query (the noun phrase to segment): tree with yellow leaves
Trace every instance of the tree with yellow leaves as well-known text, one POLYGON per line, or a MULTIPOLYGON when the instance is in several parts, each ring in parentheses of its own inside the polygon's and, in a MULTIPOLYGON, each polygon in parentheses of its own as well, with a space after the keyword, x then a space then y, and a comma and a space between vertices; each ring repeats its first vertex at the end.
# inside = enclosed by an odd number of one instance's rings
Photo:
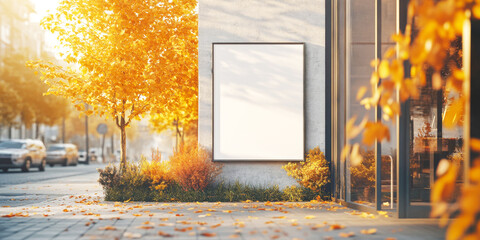
MULTIPOLYGON (((172 99, 175 107, 166 112, 163 108, 155 107, 151 110, 150 123, 153 130, 159 132, 169 129, 174 130, 176 135, 181 137, 181 146, 184 142, 185 135, 187 132, 187 137, 195 137, 197 134, 196 127, 197 129, 198 113, 198 81, 196 85, 188 89, 185 89, 172 99)), ((192 82, 198 79, 196 75, 195 75, 192 82)))
POLYGON ((32 70, 25 67, 26 58, 23 54, 18 53, 9 55, 4 58, 5 65, 0 77, 0 126, 5 126, 10 127, 16 125, 23 125, 29 129, 35 122, 36 126, 35 137, 39 138, 39 125, 42 124, 52 126, 58 123, 60 119, 67 115, 69 110, 69 103, 62 98, 55 96, 44 96, 43 94, 47 89, 38 76, 36 76, 32 70))
MULTIPOLYGON (((382 60, 374 60, 371 66, 376 68, 371 77, 372 96, 364 97, 367 90, 366 86, 358 90, 357 99, 368 109, 380 105, 384 121, 394 119, 400 115, 400 103, 396 98, 397 91, 402 102, 408 99, 417 100, 421 94, 420 90, 428 84, 435 90, 443 89, 447 92, 454 92, 453 97, 448 100, 448 107, 444 113, 443 122, 445 127, 461 126, 463 122, 464 107, 466 102, 470 101, 468 83, 465 79, 465 74, 459 61, 462 55, 458 46, 465 27, 471 17, 480 18, 480 1, 468 0, 411 0, 408 5, 407 24, 405 31, 392 37, 398 45, 388 50, 382 60), (404 68, 407 61, 409 68, 404 68), (427 82, 427 76, 432 80, 427 82)), ((451 212, 459 212, 458 216, 451 222, 447 232, 446 239, 480 239, 480 230, 478 220, 480 210, 477 206, 480 199, 480 159, 474 159, 468 178, 470 182, 463 190, 457 204, 450 204, 454 199, 459 163, 449 163, 447 159, 440 162, 437 172, 438 178, 431 191, 432 217, 441 217, 443 225, 447 223, 451 212)), ((365 120, 359 125, 354 126, 355 118, 347 122, 347 138, 354 138, 363 132, 363 142, 370 145, 376 141, 380 142, 389 138, 388 127, 385 123, 365 120)), ((358 153, 358 148, 346 145, 342 153, 343 158, 349 157, 358 164, 362 160, 358 153)), ((471 146, 465 146, 465 150, 471 147, 473 151, 480 151, 480 140, 471 139, 471 146)))
POLYGON ((72 101, 78 110, 86 114, 96 114, 113 118, 121 132, 122 159, 121 164, 125 167, 126 159, 126 129, 133 120, 138 120, 155 106, 162 107, 167 113, 174 105, 173 97, 184 89, 194 87, 197 81, 192 78, 196 75, 197 59, 192 57, 191 53, 197 51, 197 17, 195 0, 153 0, 149 1, 137 0, 128 1, 120 0, 62 0, 56 12, 44 18, 41 23, 46 29, 57 34, 61 44, 67 49, 62 58, 68 63, 78 65, 78 70, 67 69, 47 62, 32 62, 30 66, 40 68, 50 87, 48 93, 66 97, 72 101), (84 108, 87 103, 91 108, 84 108))

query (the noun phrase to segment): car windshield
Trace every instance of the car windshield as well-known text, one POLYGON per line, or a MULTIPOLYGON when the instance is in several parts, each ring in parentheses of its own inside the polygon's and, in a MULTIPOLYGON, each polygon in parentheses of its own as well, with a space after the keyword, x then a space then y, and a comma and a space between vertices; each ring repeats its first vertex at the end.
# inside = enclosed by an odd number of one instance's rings
POLYGON ((0 143, 0 148, 8 148, 19 149, 24 148, 25 144, 21 142, 7 141, 8 142, 4 142, 0 143))
POLYGON ((65 150, 65 147, 63 146, 51 146, 49 147, 48 147, 47 151, 52 151, 65 150))

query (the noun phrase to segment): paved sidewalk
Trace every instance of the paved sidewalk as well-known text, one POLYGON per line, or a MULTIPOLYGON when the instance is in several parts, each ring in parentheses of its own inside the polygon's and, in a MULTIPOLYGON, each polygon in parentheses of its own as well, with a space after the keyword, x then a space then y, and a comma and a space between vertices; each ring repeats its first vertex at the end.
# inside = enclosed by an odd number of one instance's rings
POLYGON ((241 203, 117 203, 103 201, 101 188, 95 183, 96 177, 86 176, 80 180, 76 178, 59 182, 41 182, 27 185, 17 185, 6 188, 0 188, 0 192, 28 191, 32 194, 46 191, 57 194, 72 193, 34 204, 19 206, 0 206, 0 239, 132 239, 136 238, 147 239, 296 239, 438 239, 443 239, 445 230, 438 228, 436 222, 430 219, 395 219, 382 214, 374 216, 366 213, 357 212, 330 202, 316 203, 259 203, 255 202, 241 203))

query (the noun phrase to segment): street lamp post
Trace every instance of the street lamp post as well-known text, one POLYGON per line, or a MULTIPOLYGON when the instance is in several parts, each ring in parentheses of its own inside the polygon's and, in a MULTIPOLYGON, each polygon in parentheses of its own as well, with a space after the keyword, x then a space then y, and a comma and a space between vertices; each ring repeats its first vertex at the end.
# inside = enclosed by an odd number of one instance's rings
MULTIPOLYGON (((86 164, 88 165, 90 161, 89 154, 89 142, 88 125, 88 115, 85 115, 85 128, 86 144, 86 164)), ((88 104, 85 104, 85 107, 88 111, 88 104)))

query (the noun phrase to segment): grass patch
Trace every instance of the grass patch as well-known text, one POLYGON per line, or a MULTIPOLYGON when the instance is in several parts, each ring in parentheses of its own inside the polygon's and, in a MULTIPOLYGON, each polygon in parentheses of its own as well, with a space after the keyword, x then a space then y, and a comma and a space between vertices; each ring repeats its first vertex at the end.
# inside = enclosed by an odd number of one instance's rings
MULTIPOLYGON (((128 201, 181 202, 237 202, 249 200, 254 201, 309 201, 317 198, 319 195, 307 188, 293 186, 280 190, 278 186, 266 187, 257 187, 238 183, 232 184, 213 184, 207 187, 203 190, 186 190, 176 182, 168 185, 165 189, 159 190, 147 185, 131 185, 125 184, 106 187, 104 185, 105 200, 110 201, 128 201)), ((322 199, 326 199, 324 195, 322 199)))

